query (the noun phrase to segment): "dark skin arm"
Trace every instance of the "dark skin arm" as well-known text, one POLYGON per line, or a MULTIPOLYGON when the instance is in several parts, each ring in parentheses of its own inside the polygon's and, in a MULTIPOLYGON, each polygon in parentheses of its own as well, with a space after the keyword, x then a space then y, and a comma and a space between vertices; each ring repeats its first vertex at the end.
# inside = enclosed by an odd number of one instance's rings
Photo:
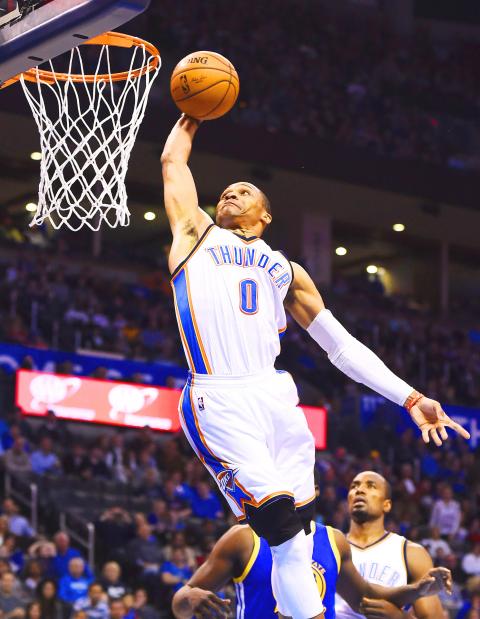
POLYGON ((200 123, 196 120, 182 115, 171 131, 166 142, 161 158, 164 189, 164 202, 173 237, 169 258, 169 268, 172 273, 181 261, 182 262, 195 245, 207 227, 213 223, 211 219, 198 205, 198 199, 195 183, 188 165, 194 137, 200 123))
POLYGON ((186 585, 175 594, 172 603, 173 614, 178 619, 190 619, 194 615, 200 619, 206 619, 216 617, 230 617, 229 602, 216 596, 214 592, 218 591, 234 578, 239 577, 242 573, 250 558, 254 545, 252 532, 248 526, 238 525, 226 532, 216 544, 206 562, 199 568, 186 585))
MULTIPOLYGON (((353 564, 350 547, 344 535, 339 531, 335 530, 335 538, 341 557, 341 567, 337 584, 337 591, 355 611, 365 612, 365 600, 369 602, 384 599, 398 608, 417 602, 419 596, 432 595, 443 588, 449 589, 451 585, 451 574, 442 568, 423 571, 418 581, 411 585, 393 588, 384 587, 369 583, 362 578, 353 564)), ((374 615, 370 617, 379 617, 387 615, 374 615)))

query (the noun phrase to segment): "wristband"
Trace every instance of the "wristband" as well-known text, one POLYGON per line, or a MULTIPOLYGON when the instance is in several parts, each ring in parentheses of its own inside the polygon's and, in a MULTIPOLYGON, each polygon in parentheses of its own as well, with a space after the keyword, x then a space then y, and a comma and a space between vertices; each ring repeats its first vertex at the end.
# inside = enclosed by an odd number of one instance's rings
POLYGON ((414 391, 409 395, 404 404, 404 408, 410 413, 412 408, 425 396, 423 394, 417 391, 414 391))

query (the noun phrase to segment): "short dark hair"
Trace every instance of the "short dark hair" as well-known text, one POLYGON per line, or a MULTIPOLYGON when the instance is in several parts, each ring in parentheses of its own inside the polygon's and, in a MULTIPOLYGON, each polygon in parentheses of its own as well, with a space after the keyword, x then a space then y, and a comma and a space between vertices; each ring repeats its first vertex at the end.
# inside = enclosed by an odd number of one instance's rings
POLYGON ((260 190, 261 195, 263 200, 263 205, 267 213, 271 215, 272 214, 270 201, 264 192, 260 190))

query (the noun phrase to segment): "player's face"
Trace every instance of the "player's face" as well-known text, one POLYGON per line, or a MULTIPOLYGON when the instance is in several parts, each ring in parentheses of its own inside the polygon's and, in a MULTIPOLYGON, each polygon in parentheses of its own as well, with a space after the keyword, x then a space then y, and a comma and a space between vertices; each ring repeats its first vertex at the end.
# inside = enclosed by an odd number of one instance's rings
POLYGON ((262 221, 269 223, 270 216, 265 209, 262 194, 259 189, 250 183, 241 182, 235 183, 226 188, 221 195, 216 208, 216 221, 219 226, 224 228, 253 226, 262 221))
POLYGON ((391 501, 386 498, 386 488, 384 479, 379 475, 373 472, 366 472, 360 474, 355 477, 351 484, 348 496, 348 501, 349 513, 354 521, 360 523, 377 519, 390 511, 391 507, 391 501))

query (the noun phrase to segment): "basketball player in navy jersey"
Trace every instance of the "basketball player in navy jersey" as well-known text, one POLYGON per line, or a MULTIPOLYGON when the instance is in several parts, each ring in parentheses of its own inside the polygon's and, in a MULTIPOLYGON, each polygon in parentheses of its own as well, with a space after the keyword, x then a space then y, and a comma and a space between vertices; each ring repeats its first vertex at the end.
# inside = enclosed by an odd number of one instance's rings
POLYGON ((439 446, 447 437, 447 426, 468 438, 468 433, 445 414, 439 403, 424 396, 391 372, 376 355, 348 333, 325 306, 311 278, 301 266, 289 262, 282 253, 271 249, 260 237, 273 219, 268 199, 257 187, 247 182, 233 183, 222 192, 216 210, 216 223, 199 207, 195 184, 188 165, 193 139, 200 122, 183 115, 171 131, 162 154, 165 206, 173 236, 169 259, 178 325, 191 372, 178 406, 182 427, 192 447, 214 478, 236 516, 247 520, 255 532, 269 543, 273 558, 272 587, 281 614, 298 619, 320 619, 324 617, 322 603, 311 573, 313 538, 310 527, 314 497, 314 442, 298 402, 297 390, 289 374, 276 372, 274 364, 280 350, 279 338, 286 328, 285 307, 327 354, 332 363, 355 381, 363 383, 398 404, 405 406, 427 442, 431 439, 439 446))
MULTIPOLYGON (((276 604, 271 587, 272 555, 265 540, 259 539, 249 526, 237 525, 228 530, 216 544, 206 562, 200 567, 187 584, 176 593, 171 604, 176 619, 190 619, 194 614, 197 619, 229 617, 230 603, 214 594, 230 582, 234 581, 236 593, 236 616, 240 619, 275 619, 279 616, 275 611, 276 604)), ((349 545, 344 535, 340 531, 311 522, 314 529, 314 546, 312 569, 325 610, 326 619, 335 619, 335 591, 339 591, 353 609, 363 608, 362 601, 369 603, 388 599, 388 607, 400 613, 399 607, 413 602, 421 597, 434 595, 444 587, 449 591, 451 586, 451 574, 444 568, 431 569, 413 585, 393 588, 372 584, 363 579, 353 565, 349 545)))
MULTIPOLYGON (((362 576, 373 584, 404 585, 420 578, 432 568, 433 562, 425 548, 385 529, 385 517, 390 511, 392 506, 390 485, 384 477, 372 471, 364 471, 356 476, 350 486, 348 501, 351 523, 347 539, 351 547, 353 563, 362 576)), ((403 619, 412 616, 408 612, 401 610, 386 600, 364 599, 360 615, 340 589, 335 606, 337 619, 403 619)), ((440 619, 444 615, 438 596, 420 598, 412 605, 416 619, 440 619)))

